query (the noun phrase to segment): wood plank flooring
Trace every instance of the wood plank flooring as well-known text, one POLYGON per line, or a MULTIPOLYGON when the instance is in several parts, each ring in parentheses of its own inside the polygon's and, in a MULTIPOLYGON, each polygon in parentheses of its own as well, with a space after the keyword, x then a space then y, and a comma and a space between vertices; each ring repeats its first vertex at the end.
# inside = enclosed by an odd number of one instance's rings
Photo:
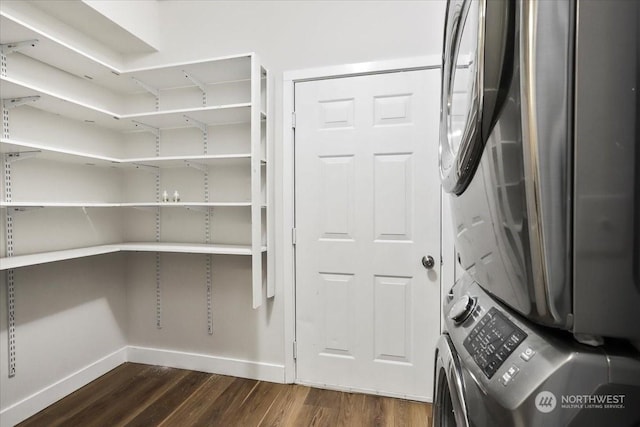
POLYGON ((85 426, 138 426, 142 427, 201 426, 248 427, 263 426, 328 427, 391 426, 406 427, 431 426, 431 405, 398 399, 317 389, 298 385, 279 384, 185 370, 130 363, 125 363, 20 424, 24 427, 85 426))

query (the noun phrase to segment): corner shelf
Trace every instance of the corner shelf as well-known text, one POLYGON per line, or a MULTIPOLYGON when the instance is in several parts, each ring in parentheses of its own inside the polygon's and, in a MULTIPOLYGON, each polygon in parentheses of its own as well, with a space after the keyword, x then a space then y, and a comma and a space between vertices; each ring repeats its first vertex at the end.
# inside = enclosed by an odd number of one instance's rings
MULTIPOLYGON (((157 175, 165 168, 195 168, 203 171, 206 189, 208 172, 219 165, 246 165, 250 178, 250 200, 218 202, 208 200, 208 194, 200 201, 173 203, 147 202, 39 201, 15 201, 15 196, 0 203, 7 215, 18 215, 21 208, 111 208, 115 207, 154 208, 182 207, 206 212, 207 208, 234 207, 247 207, 251 209, 251 245, 229 252, 252 255, 253 308, 262 304, 264 282, 268 282, 262 267, 267 206, 264 202, 264 190, 268 160, 266 156, 268 140, 266 129, 268 110, 266 103, 266 71, 253 53, 187 63, 132 70, 121 70, 31 28, 5 14, 0 14, 2 43, 15 42, 17 37, 39 39, 38 43, 19 52, 3 53, 8 71, 12 69, 11 55, 18 55, 19 63, 33 58, 75 75, 83 81, 111 90, 117 96, 149 96, 149 90, 156 98, 156 110, 125 114, 123 105, 111 102, 112 106, 86 92, 78 92, 77 87, 46 80, 4 73, 0 78, 5 127, 0 142, 0 151, 7 164, 22 158, 35 157, 51 161, 109 168, 141 168, 157 175), (91 127, 95 126, 123 135, 150 132, 156 136, 156 155, 124 157, 56 146, 54 142, 12 139, 9 130, 13 108, 24 109, 22 115, 31 116, 36 109, 91 127), (245 124, 250 128, 250 143, 247 151, 225 154, 207 154, 206 144, 209 126, 245 124), (158 148, 162 130, 199 128, 204 139, 204 154, 160 156, 158 148), (250 85, 247 102, 207 105, 205 92, 209 86, 239 83, 250 85), (182 88, 197 88, 203 92, 201 104, 183 108, 158 109, 158 100, 164 92, 182 88), (33 97, 34 101, 24 106, 13 100, 33 97), (78 62, 71 64, 70 57, 78 62)), ((180 252, 219 253, 191 245, 181 245, 180 252)), ((274 291, 270 284, 267 288, 267 296, 272 298, 274 291)), ((54 255, 42 259, 57 259, 54 255)))
MULTIPOLYGON (((172 253, 187 253, 217 255, 232 255, 249 256, 253 254, 251 245, 192 244, 178 243, 158 243, 132 242, 126 243, 94 246, 64 250, 39 253, 0 258, 0 271, 66 260, 119 252, 149 252, 172 253)), ((261 252, 267 252, 267 247, 262 245, 261 252)))

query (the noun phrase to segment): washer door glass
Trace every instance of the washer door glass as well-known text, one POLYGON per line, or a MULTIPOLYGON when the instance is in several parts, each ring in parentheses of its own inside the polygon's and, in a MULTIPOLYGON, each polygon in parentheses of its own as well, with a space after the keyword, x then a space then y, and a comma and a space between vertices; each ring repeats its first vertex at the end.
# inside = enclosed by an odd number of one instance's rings
POLYGON ((477 111, 478 96, 476 95, 478 82, 477 75, 478 38, 478 2, 467 2, 468 7, 462 9, 461 23, 462 29, 456 56, 452 58, 451 74, 450 78, 451 82, 447 100, 448 112, 446 120, 448 121, 448 149, 451 154, 449 158, 455 158, 459 151, 464 131, 472 126, 473 115, 472 108, 477 111))
POLYGON ((505 99, 512 73, 514 33, 515 20, 514 15, 515 6, 510 2, 499 2, 484 0, 449 0, 446 13, 441 105, 440 138, 440 169, 443 186, 446 191, 458 195, 466 189, 479 163, 486 140, 496 120, 497 114, 505 99))
POLYGON ((445 40, 443 62, 442 101, 440 147, 440 161, 441 177, 446 191, 459 194, 471 177, 464 174, 473 173, 474 168, 465 167, 466 162, 462 157, 468 157, 469 148, 478 134, 479 114, 481 99, 481 75, 479 75, 481 58, 481 40, 480 1, 464 0, 453 0, 448 2, 445 29, 445 40))

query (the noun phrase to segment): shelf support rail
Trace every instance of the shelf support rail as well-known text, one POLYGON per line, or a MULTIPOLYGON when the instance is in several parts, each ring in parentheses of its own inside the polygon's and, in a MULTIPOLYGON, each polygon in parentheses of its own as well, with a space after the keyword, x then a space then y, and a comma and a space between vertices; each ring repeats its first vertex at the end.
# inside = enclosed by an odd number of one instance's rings
MULTIPOLYGON (((206 255, 206 289, 207 311, 207 327, 209 335, 213 335, 212 299, 212 255, 206 255)), ((211 226, 212 208, 208 207, 205 213, 205 243, 210 245, 211 239, 211 226)), ((209 203, 209 175, 208 171, 204 171, 204 197, 205 203, 209 203)))
POLYGON ((182 70, 184 76, 188 79, 202 91, 202 100, 203 106, 207 106, 207 98, 206 85, 200 80, 191 74, 184 70, 182 70))
MULTIPOLYGON (((16 336, 15 313, 15 283, 14 270, 10 269, 6 271, 7 313, 8 339, 8 378, 14 377, 16 373, 16 336)), ((6 218, 5 224, 6 256, 10 257, 14 255, 13 218, 11 210, 9 209, 5 212, 6 218)), ((12 201, 11 167, 12 163, 10 155, 5 155, 3 161, 3 171, 5 192, 4 197, 7 202, 12 201)), ((8 134, 8 124, 5 125, 3 120, 3 136, 8 134)), ((3 109, 3 112, 7 109, 3 109)))
MULTIPOLYGON (((161 285, 161 260, 160 253, 156 252, 155 256, 156 268, 156 325, 157 329, 162 329, 162 320, 161 316, 162 312, 161 285)), ((155 214, 155 234, 156 242, 160 242, 161 236, 161 211, 160 206, 157 206, 155 214)), ((155 192, 156 202, 160 203, 161 199, 161 178, 160 169, 158 166, 155 170, 155 192)), ((160 157, 160 134, 159 130, 155 134, 155 153, 156 157, 160 157)))
POLYGON ((141 87, 155 97, 155 111, 159 110, 159 91, 157 88, 153 87, 142 81, 134 77, 131 77, 132 80, 141 87))

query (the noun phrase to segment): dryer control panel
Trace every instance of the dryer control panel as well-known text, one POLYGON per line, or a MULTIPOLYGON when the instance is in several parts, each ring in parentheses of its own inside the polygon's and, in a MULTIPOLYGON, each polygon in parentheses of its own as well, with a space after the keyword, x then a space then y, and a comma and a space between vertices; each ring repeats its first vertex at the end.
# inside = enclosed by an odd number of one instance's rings
POLYGON ((503 314, 493 306, 480 320, 465 339, 463 343, 464 347, 470 354, 475 362, 485 375, 490 379, 510 355, 528 335, 515 325, 503 314))

